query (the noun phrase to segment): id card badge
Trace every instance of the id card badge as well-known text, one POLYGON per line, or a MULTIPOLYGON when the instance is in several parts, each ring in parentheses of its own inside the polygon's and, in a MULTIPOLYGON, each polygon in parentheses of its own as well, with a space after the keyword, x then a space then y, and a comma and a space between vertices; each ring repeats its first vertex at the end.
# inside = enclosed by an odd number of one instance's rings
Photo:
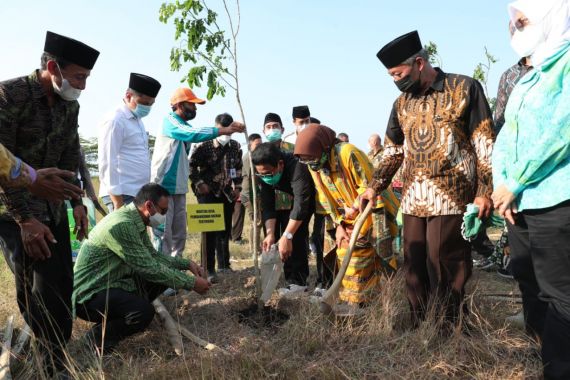
POLYGON ((231 168, 230 171, 230 178, 233 179, 237 177, 236 169, 235 168, 231 168))

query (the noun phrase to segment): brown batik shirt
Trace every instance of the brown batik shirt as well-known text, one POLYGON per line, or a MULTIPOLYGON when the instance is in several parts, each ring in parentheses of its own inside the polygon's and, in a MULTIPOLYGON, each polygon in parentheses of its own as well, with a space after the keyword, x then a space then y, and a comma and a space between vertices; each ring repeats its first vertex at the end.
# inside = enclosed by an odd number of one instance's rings
POLYGON ((220 197, 224 194, 231 202, 231 192, 234 188, 241 191, 243 178, 242 175, 242 151, 239 143, 234 140, 230 140, 224 147, 215 139, 195 145, 193 152, 190 159, 190 171, 189 176, 195 193, 197 194, 197 187, 202 183, 206 183, 214 196, 220 197))
POLYGON ((491 112, 483 90, 479 82, 470 77, 454 74, 447 74, 437 68, 438 73, 436 79, 424 95, 413 95, 404 93, 395 101, 388 123, 382 160, 374 175, 374 179, 371 186, 378 192, 388 187, 393 176, 402 164, 403 186, 401 204, 403 213, 420 217, 463 214, 467 205, 476 197, 490 197, 492 192, 491 157, 494 140, 491 112))
MULTIPOLYGON (((48 98, 39 79, 40 73, 37 69, 31 75, 0 82, 0 142, 15 155, 34 168, 38 169, 52 167, 77 172, 80 158, 79 153, 78 119, 79 105, 78 101, 66 101, 55 95, 55 102, 51 107, 48 103, 48 98)), ((0 220, 9 221, 15 220, 19 222, 33 217, 44 222, 52 220, 58 224, 65 210, 63 202, 50 202, 34 197, 24 188, 0 188, 0 220)), ((82 202, 73 200, 72 206, 82 202)), ((72 181, 78 185, 77 180, 72 181)))

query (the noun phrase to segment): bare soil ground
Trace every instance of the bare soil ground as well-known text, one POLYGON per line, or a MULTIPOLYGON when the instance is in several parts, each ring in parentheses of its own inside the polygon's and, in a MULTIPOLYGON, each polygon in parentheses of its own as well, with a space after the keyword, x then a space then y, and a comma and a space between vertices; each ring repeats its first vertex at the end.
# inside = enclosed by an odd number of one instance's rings
MULTIPOLYGON (((272 299, 272 306, 290 317, 284 322, 268 326, 240 322, 239 312, 254 303, 255 285, 251 253, 248 245, 231 244, 231 248, 234 272, 220 275, 220 283, 214 285, 208 295, 203 297, 191 292, 184 296, 169 297, 161 299, 174 318, 196 335, 223 348, 228 354, 204 350, 185 338, 184 355, 178 356, 173 352, 159 319, 155 319, 147 331, 122 342, 115 353, 98 357, 87 350, 81 338, 89 327, 88 323, 76 319, 72 340, 68 347, 72 376, 81 379, 394 379, 541 379, 541 364, 538 354, 538 346, 519 329, 506 325, 505 318, 520 311, 520 303, 492 300, 484 294, 518 295, 516 282, 502 279, 494 273, 475 271, 468 285, 471 328, 467 334, 457 330, 445 335, 440 333, 441 320, 434 314, 416 330, 411 329, 401 273, 385 284, 376 304, 368 308, 362 317, 346 320, 331 320, 321 315, 317 306, 310 303, 307 296, 294 299, 272 299)), ((24 325, 16 304, 13 277, 3 260, 0 260, 0 325, 4 325, 9 315, 16 315, 15 326, 20 327, 24 325)), ((31 358, 30 349, 25 356, 12 359, 12 374, 15 379, 33 379, 42 378, 31 358)), ((199 261, 199 234, 189 234, 186 255, 199 261)), ((311 284, 314 284, 315 265, 311 258, 311 284)), ((492 238, 498 238, 498 231, 493 231, 492 238)), ((248 221, 243 236, 248 236, 248 221)))

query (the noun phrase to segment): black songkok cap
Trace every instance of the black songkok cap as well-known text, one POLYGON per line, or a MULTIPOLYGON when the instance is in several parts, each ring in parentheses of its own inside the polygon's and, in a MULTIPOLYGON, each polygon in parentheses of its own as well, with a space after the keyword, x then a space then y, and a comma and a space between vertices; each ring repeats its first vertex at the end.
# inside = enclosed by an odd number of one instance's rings
POLYGON ((417 31, 413 31, 397 38, 385 45, 377 54, 378 59, 383 63, 385 67, 389 69, 399 65, 407 59, 417 53, 423 48, 417 31))
POLYGON ((293 107, 292 114, 293 119, 298 118, 303 119, 309 117, 310 117, 310 111, 308 106, 304 105, 305 106, 299 106, 293 107))
POLYGON ((161 87, 161 85, 158 81, 151 77, 142 74, 134 73, 130 73, 129 88, 142 94, 154 98, 156 97, 161 87))
POLYGON ((321 124, 321 121, 319 119, 312 117, 310 117, 310 119, 309 123, 314 124, 321 124))
POLYGON ((44 52, 48 53, 56 57, 90 70, 92 69, 99 55, 99 51, 96 50, 81 42, 71 38, 48 31, 47 30, 44 47, 44 52))
POLYGON ((275 113, 267 113, 264 120, 264 126, 268 123, 273 122, 279 122, 282 127, 283 125, 282 121, 279 115, 275 113))

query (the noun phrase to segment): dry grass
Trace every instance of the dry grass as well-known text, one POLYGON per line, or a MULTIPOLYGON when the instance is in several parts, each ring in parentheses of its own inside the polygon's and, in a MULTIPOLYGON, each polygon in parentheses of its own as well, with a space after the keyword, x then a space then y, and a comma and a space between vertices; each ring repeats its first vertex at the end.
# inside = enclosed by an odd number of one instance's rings
MULTIPOLYGON (((376 304, 357 320, 332 321, 322 316, 317 307, 304 298, 293 300, 273 299, 274 306, 290 315, 290 319, 281 326, 257 329, 238 322, 237 312, 252 303, 255 290, 251 254, 247 246, 231 244, 234 273, 222 275, 206 298, 191 292, 186 302, 179 296, 162 300, 173 316, 193 333, 229 351, 229 355, 205 351, 185 339, 185 353, 180 357, 174 355, 157 317, 147 332, 123 341, 114 355, 98 358, 86 351, 80 338, 90 325, 77 319, 69 349, 74 377, 82 379, 203 379, 411 379, 532 379, 541 377, 541 364, 537 354, 537 346, 519 330, 506 327, 503 318, 517 311, 517 305, 504 302, 494 302, 480 295, 486 293, 518 293, 516 285, 484 272, 475 272, 469 284, 470 296, 467 301, 472 312, 473 328, 469 337, 458 331, 447 337, 439 335, 439 319, 433 315, 416 330, 410 330, 408 309, 403 292, 403 281, 401 274, 386 282, 376 304)), ((0 325, 12 314, 17 315, 16 326, 23 325, 15 301, 12 275, 2 262, 0 272, 0 325)), ((38 374, 14 360, 12 368, 15 378, 37 378, 38 374)), ((199 235, 191 234, 188 239, 187 255, 197 259, 199 254, 199 235)), ((311 270, 314 276, 314 261, 311 270)))

